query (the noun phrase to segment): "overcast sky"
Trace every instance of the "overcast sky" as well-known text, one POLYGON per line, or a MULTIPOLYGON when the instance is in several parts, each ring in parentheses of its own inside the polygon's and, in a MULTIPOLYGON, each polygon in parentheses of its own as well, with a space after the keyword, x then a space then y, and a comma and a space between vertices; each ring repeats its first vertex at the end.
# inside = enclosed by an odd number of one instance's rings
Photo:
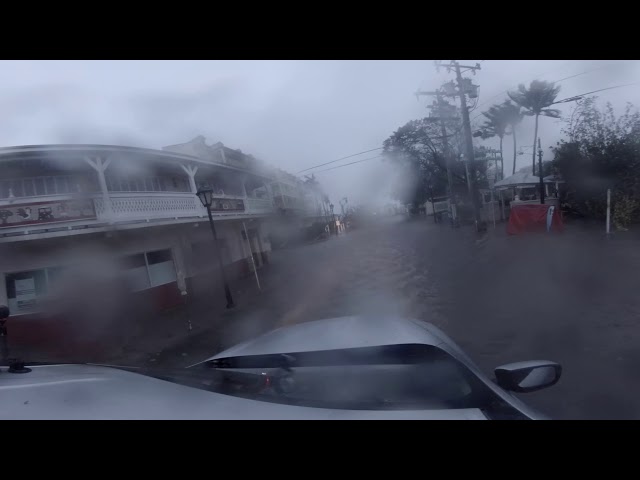
MULTIPOLYGON (((307 167, 380 146, 391 133, 406 122, 426 115, 426 97, 417 102, 414 92, 418 89, 432 90, 453 77, 444 71, 436 72, 433 61, 2 61, 0 84, 0 146, 49 143, 106 143, 156 148, 189 140, 203 134, 209 144, 219 141, 232 148, 239 148, 283 169, 295 173, 307 167)), ((490 105, 506 98, 504 91, 535 79, 556 81, 577 74, 586 73, 561 82, 560 99, 602 88, 640 81, 640 61, 507 61, 485 60, 473 81, 481 86, 478 107, 471 115, 472 119, 490 105)), ((334 202, 346 195, 354 203, 374 197, 383 201, 389 184, 389 167, 377 159, 317 174, 334 202)), ((611 101, 619 112, 627 101, 640 106, 640 84, 598 94, 601 102, 611 101)), ((561 125, 556 119, 541 118, 540 135, 545 150, 559 140, 561 125)), ((518 145, 532 145, 533 120, 526 118, 520 130, 518 145)), ((511 172, 511 139, 505 141, 505 170, 511 172)), ((517 168, 529 165, 530 156, 521 156, 517 168)), ((375 153, 347 160, 343 163, 371 156, 375 153)), ((564 113, 572 111, 569 104, 562 107, 564 113)), ((460 61, 474 64, 480 60, 460 61)), ((498 146, 492 140, 485 145, 498 146)))

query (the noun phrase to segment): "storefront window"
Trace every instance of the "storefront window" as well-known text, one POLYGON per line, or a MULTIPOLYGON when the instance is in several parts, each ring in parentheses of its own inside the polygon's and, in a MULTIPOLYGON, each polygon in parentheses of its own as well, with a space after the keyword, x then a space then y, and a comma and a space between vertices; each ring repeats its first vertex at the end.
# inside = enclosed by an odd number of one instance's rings
POLYGON ((132 291, 138 291, 173 282, 177 280, 175 267, 170 249, 156 251, 129 255, 123 258, 124 273, 132 291))
POLYGON ((144 253, 129 255, 123 258, 124 275, 129 285, 129 287, 133 292, 150 288, 150 283, 144 253))
POLYGON ((60 267, 35 270, 5 274, 8 305, 12 315, 37 312, 41 306, 40 304, 44 301, 51 286, 56 280, 63 269, 60 267))

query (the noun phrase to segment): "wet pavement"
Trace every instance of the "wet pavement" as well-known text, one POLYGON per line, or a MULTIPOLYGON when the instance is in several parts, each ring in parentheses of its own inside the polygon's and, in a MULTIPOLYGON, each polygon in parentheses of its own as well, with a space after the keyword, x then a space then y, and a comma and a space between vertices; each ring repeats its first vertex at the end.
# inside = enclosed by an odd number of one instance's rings
POLYGON ((564 234, 508 237, 500 224, 479 242, 470 228, 455 229, 426 220, 408 221, 396 218, 322 242, 273 252, 271 267, 261 272, 262 291, 245 297, 235 310, 211 314, 212 324, 172 341, 172 345, 144 360, 159 365, 184 366, 198 362, 222 349, 279 326, 330 317, 357 314, 397 314, 430 321, 450 335, 488 374, 497 365, 521 360, 546 359, 560 362, 564 369, 561 381, 550 389, 521 396, 529 404, 554 418, 640 418, 640 297, 635 279, 640 275, 640 241, 628 232, 608 240, 597 230, 569 226, 564 234))

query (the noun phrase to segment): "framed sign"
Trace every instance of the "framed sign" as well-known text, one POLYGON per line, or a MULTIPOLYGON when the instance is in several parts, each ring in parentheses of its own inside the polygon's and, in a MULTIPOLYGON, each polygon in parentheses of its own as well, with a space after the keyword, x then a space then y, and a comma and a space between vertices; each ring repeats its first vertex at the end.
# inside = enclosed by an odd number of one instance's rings
POLYGON ((0 206, 0 228, 14 227, 18 226, 59 222, 89 219, 95 219, 96 215, 92 199, 78 199, 76 200, 68 200, 41 202, 27 204, 7 205, 0 206))
POLYGON ((36 306, 37 302, 35 284, 35 279, 32 277, 16 280, 15 281, 15 295, 17 307, 19 311, 32 308, 36 306))
POLYGON ((212 199, 211 211, 219 212, 223 212, 227 211, 231 212, 238 211, 244 211, 245 208, 243 200, 235 199, 217 199, 212 199))

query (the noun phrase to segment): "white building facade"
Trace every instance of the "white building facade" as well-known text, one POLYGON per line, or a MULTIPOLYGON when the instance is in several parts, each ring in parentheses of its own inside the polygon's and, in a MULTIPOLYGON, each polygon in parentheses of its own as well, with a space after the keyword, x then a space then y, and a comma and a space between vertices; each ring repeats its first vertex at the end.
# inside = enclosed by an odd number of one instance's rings
POLYGON ((11 311, 12 332, 34 330, 45 332, 48 328, 40 323, 48 301, 60 291, 83 291, 82 275, 112 277, 121 288, 132 295, 145 298, 158 310, 179 304, 185 296, 201 293, 223 296, 222 287, 215 291, 210 284, 220 277, 216 253, 206 211, 196 195, 198 188, 207 187, 214 190, 212 213, 221 247, 220 251, 227 276, 232 280, 249 274, 269 261, 270 249, 268 222, 277 212, 271 189, 276 172, 249 156, 220 144, 208 146, 200 136, 190 142, 157 150, 118 146, 94 145, 43 145, 0 148, 0 304, 8 305, 11 311))

